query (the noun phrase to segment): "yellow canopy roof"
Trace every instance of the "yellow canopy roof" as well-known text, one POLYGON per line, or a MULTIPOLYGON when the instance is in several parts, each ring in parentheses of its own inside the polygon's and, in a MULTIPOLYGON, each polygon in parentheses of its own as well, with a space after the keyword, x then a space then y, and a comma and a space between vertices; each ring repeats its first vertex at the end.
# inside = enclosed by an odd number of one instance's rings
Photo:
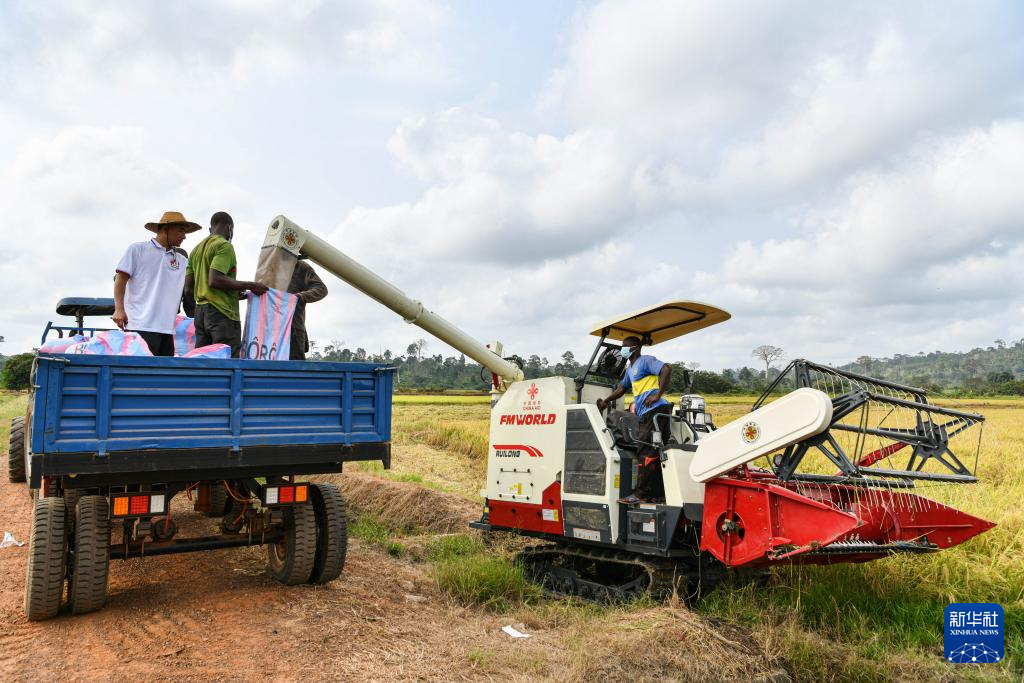
POLYGON ((657 344, 728 320, 731 316, 728 312, 703 303, 690 301, 670 301, 602 322, 592 330, 591 335, 600 336, 606 329, 608 339, 621 341, 628 336, 635 335, 645 340, 645 344, 657 344))

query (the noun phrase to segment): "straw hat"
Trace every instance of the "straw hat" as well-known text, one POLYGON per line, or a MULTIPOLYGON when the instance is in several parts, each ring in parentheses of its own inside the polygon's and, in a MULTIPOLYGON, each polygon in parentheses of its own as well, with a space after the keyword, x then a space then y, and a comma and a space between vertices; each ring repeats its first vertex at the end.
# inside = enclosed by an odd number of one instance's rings
POLYGON ((145 228, 153 232, 157 232, 161 226, 170 225, 183 225, 187 233, 191 233, 200 230, 201 226, 195 223, 186 220, 182 213, 173 211, 169 211, 164 213, 160 221, 153 223, 153 222, 145 224, 145 228))

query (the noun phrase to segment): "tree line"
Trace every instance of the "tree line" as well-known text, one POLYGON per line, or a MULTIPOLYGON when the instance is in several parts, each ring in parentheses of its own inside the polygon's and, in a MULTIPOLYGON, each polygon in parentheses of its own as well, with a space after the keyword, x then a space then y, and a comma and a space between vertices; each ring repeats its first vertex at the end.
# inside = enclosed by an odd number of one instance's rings
MULTIPOLYGON (((462 355, 445 357, 441 354, 428 354, 429 342, 421 339, 409 344, 404 355, 395 354, 388 349, 374 354, 362 348, 348 349, 342 341, 335 341, 321 348, 312 342, 309 359, 342 362, 365 362, 386 363, 398 369, 397 389, 422 391, 481 390, 489 386, 490 374, 481 366, 462 355)), ((765 386, 765 371, 750 367, 743 367, 717 372, 699 369, 697 363, 669 362, 673 369, 669 392, 678 394, 686 391, 684 370, 689 370, 692 381, 692 392, 707 394, 760 392, 765 386)), ((572 351, 566 350, 554 363, 546 356, 534 355, 518 360, 527 379, 554 376, 577 377, 582 375, 587 358, 581 364, 572 351)), ((770 378, 775 378, 778 368, 770 368, 770 378)))
MULTIPOLYGON (((921 352, 915 355, 897 354, 890 358, 861 357, 838 368, 925 389, 930 393, 954 396, 990 395, 1024 395, 1024 338, 1011 343, 996 339, 991 346, 964 352, 921 352)), ((428 391, 459 390, 480 390, 489 385, 489 375, 481 366, 462 355, 446 357, 441 354, 428 354, 428 341, 421 339, 407 346, 405 355, 397 355, 388 350, 374 355, 361 348, 349 349, 338 340, 320 349, 314 346, 310 359, 334 361, 358 361, 387 363, 399 369, 397 389, 428 391)), ((701 369, 697 362, 669 361, 673 369, 670 393, 681 393, 686 390, 684 369, 689 371, 692 382, 691 392, 705 394, 743 394, 760 393, 784 368, 785 351, 777 346, 761 345, 750 354, 759 361, 759 368, 743 366, 715 371, 701 369)), ((527 379, 551 376, 578 377, 585 368, 571 351, 566 351, 553 362, 544 356, 534 355, 520 360, 527 379)))
MULTIPOLYGON (((992 395, 1024 395, 1024 342, 1023 338, 1009 342, 999 338, 986 348, 979 347, 966 352, 920 352, 915 355, 901 354, 884 358, 862 356, 839 368, 925 389, 930 392, 954 396, 992 395)), ((478 364, 461 355, 428 354, 429 342, 419 339, 408 345, 402 355, 385 349, 373 354, 362 348, 349 349, 342 340, 322 346, 312 342, 310 360, 386 363, 398 369, 397 390, 436 391, 480 391, 489 386, 489 373, 478 364)), ((745 366, 717 371, 703 370, 694 362, 670 361, 673 371, 670 392, 679 394, 686 390, 683 369, 690 371, 693 392, 704 394, 759 394, 780 371, 786 353, 779 347, 764 345, 754 349, 751 355, 758 360, 759 368, 745 366)), ((519 360, 528 379, 552 376, 579 377, 585 368, 571 351, 566 351, 553 361, 544 356, 534 355, 519 360)), ((9 389, 27 389, 33 352, 7 357, 0 356, 0 384, 9 389)))

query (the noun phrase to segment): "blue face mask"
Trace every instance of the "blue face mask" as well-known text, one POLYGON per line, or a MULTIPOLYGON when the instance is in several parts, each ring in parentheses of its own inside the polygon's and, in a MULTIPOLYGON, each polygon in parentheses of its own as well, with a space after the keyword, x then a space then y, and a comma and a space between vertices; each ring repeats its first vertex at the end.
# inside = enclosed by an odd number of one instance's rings
POLYGON ((620 348, 619 355, 622 359, 629 359, 631 356, 633 351, 632 347, 624 347, 626 346, 620 348))

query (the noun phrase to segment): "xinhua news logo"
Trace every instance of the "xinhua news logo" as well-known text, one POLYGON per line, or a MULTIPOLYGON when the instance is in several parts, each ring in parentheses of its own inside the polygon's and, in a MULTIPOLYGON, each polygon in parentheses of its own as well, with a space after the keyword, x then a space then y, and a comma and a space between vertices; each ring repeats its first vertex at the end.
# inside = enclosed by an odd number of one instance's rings
POLYGON ((997 663, 1004 657, 1004 611, 1002 606, 996 603, 952 603, 945 610, 945 630, 944 647, 947 660, 953 663, 997 663))

